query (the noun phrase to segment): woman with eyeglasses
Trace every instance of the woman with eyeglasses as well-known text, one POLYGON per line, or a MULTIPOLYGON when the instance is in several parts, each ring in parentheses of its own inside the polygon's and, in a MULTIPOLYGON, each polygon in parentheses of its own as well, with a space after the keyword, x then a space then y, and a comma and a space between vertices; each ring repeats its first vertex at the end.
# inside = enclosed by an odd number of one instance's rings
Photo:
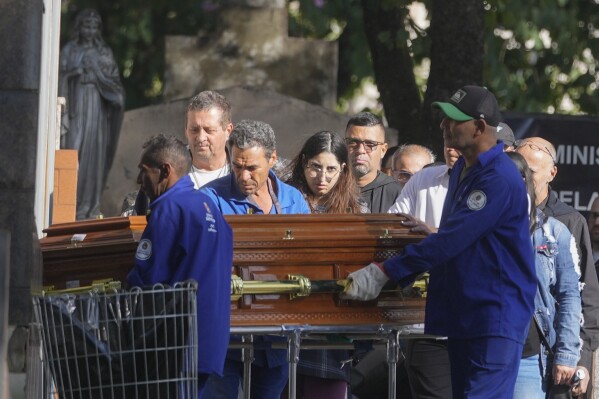
MULTIPOLYGON (((308 138, 299 153, 287 167, 291 177, 286 182, 302 191, 313 213, 369 213, 368 207, 360 198, 359 188, 349 166, 348 152, 344 140, 330 131, 321 131, 308 138)), ((342 367, 351 357, 347 350, 309 350, 301 351, 297 371, 297 382, 296 387, 298 399, 320 398, 343 399, 348 398, 350 369, 349 364, 342 367)))
POLYGON ((367 205, 361 200, 358 186, 349 166, 349 160, 347 148, 343 139, 328 131, 321 131, 310 137, 305 143, 299 154, 293 159, 288 167, 291 176, 287 182, 301 191, 304 195, 313 213, 369 213, 367 205))
POLYGON ((552 217, 548 217, 535 207, 535 193, 531 171, 522 155, 514 152, 507 153, 517 166, 526 184, 529 197, 531 234, 535 256, 535 266, 538 284, 535 300, 535 308, 528 335, 525 342, 515 387, 514 399, 545 399, 551 380, 554 384, 553 393, 570 391, 572 381, 580 354, 580 345, 579 334, 582 315, 579 285, 580 270, 578 266, 578 256, 573 238, 565 225, 552 217))

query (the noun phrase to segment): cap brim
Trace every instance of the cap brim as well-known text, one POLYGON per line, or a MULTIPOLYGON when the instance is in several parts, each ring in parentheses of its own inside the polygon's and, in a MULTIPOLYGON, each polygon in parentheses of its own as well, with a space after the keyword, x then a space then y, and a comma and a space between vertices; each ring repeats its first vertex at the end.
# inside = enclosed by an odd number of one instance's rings
POLYGON ((444 114, 451 119, 458 121, 466 121, 476 119, 466 114, 461 111, 451 103, 441 102, 433 102, 431 106, 441 109, 444 114))

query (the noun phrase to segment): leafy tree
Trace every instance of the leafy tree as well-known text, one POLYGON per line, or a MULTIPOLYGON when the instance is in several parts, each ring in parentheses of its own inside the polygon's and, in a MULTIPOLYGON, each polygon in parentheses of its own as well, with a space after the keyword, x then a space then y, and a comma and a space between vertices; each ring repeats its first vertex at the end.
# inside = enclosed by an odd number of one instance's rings
POLYGON ((289 36, 304 37, 316 39, 337 40, 339 44, 338 77, 338 97, 340 104, 358 94, 362 82, 373 77, 373 71, 369 53, 368 45, 363 23, 363 15, 360 0, 332 0, 324 1, 303 0, 299 1, 291 1, 289 9, 289 36))
MULTIPOLYGON (((479 1, 475 0, 426 0, 419 2, 404 0, 362 0, 363 26, 367 37, 368 48, 364 48, 358 40, 347 43, 340 39, 340 54, 346 46, 348 51, 362 55, 360 69, 367 63, 371 63, 389 125, 399 130, 400 140, 422 143, 440 149, 438 122, 440 118, 432 112, 429 104, 433 101, 446 98, 456 89, 465 84, 483 84, 495 93, 502 108, 506 110, 528 112, 597 113, 599 99, 595 93, 599 83, 598 46, 599 0, 535 0, 527 2, 512 0, 479 1), (428 27, 419 26, 407 9, 416 3, 422 3, 426 7, 428 27), (414 74, 414 67, 430 64, 428 78, 414 74)), ((356 1, 330 0, 324 3, 312 0, 303 0, 299 2, 307 17, 318 13, 310 9, 319 8, 318 19, 334 18, 327 10, 356 7, 356 1)), ((357 64, 349 64, 349 71, 341 72, 348 64, 340 62, 339 79, 352 78, 356 87, 364 74, 351 72, 357 64)), ((340 81, 339 87, 347 87, 340 81)))
MULTIPOLYGON (((375 79, 388 123, 399 131, 400 140, 421 143, 440 149, 438 122, 440 117, 431 112, 430 102, 445 98, 463 84, 484 84, 495 93, 504 110, 534 112, 597 113, 599 99, 595 93, 599 82, 598 54, 599 50, 599 0, 532 0, 524 2, 517 0, 289 0, 289 35, 339 41, 338 94, 340 105, 356 94, 364 81, 375 79), (427 12, 424 21, 417 20, 409 8, 422 5, 427 12)), ((64 0, 63 36, 68 35, 76 13, 87 6, 97 8, 104 20, 104 38, 113 50, 120 66, 127 95, 127 109, 162 102, 162 88, 164 69, 164 35, 196 35, 199 30, 210 31, 215 28, 220 0, 137 0, 102 2, 95 0, 64 0)))
MULTIPOLYGON (((320 8, 319 20, 326 20, 327 11, 334 8, 331 4, 335 4, 337 8, 362 8, 362 26, 367 38, 366 43, 355 40, 347 45, 347 49, 362 58, 358 64, 370 64, 380 93, 385 115, 390 126, 398 129, 400 141, 422 143, 433 147, 439 152, 442 143, 439 138, 438 117, 431 116, 430 102, 447 97, 453 90, 467 83, 482 84, 484 43, 483 36, 484 4, 478 0, 431 0, 426 3, 432 9, 430 27, 426 29, 420 27, 409 12, 409 6, 415 2, 403 0, 362 0, 360 4, 350 1, 336 0, 327 1, 324 6, 314 1, 305 0, 300 2, 306 19, 314 13, 313 8, 320 8), (430 73, 428 81, 420 82, 413 70, 426 59, 430 59, 430 73)), ((349 76, 361 78, 359 74, 341 72, 349 66, 340 60, 339 79, 349 76)), ((348 87, 340 82, 338 87, 348 87)), ((342 46, 339 53, 345 53, 342 46)), ((340 46, 346 44, 340 40, 340 46)), ((350 64, 350 69, 357 64, 350 64)))
POLYGON ((596 114, 599 108, 599 99, 595 93, 599 82, 599 2, 584 0, 536 0, 521 2, 511 0, 497 2, 488 10, 486 22, 487 67, 486 74, 488 83, 497 93, 501 103, 505 109, 524 112, 536 112, 585 113, 596 114))

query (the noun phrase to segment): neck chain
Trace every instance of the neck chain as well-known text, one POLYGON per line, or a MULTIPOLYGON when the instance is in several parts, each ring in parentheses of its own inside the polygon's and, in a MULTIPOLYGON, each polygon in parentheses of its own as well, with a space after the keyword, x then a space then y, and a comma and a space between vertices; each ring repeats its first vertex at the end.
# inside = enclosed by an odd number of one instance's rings
MULTIPOLYGON (((201 187, 200 183, 196 175, 196 170, 198 173, 202 173, 203 171, 197 168, 192 164, 191 167, 190 172, 194 180, 194 181, 198 187, 201 187)), ((220 168, 218 175, 214 178, 216 179, 220 178, 226 175, 227 173, 227 163, 225 160, 225 163, 222 168, 220 168)), ((210 172, 212 171, 207 171, 210 172)))

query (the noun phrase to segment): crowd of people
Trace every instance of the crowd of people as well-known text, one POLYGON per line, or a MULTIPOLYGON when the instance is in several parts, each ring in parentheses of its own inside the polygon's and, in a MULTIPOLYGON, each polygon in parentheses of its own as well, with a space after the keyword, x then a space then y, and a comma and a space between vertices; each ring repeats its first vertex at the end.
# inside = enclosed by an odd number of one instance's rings
MULTIPOLYGON (((185 144, 174 137, 156 136, 144 144, 137 177, 141 188, 134 212, 148 215, 148 225, 141 238, 129 282, 136 285, 167 283, 192 278, 198 280, 199 397, 237 399, 245 369, 239 351, 227 350, 229 339, 228 329, 232 234, 222 214, 399 213, 406 215, 404 226, 423 235, 423 241, 407 246, 400 255, 380 263, 374 262, 350 274, 344 297, 351 300, 373 300, 389 280, 408 287, 422 272, 429 272, 424 332, 439 338, 409 339, 403 347, 408 384, 397 389, 407 398, 537 398, 585 395, 591 374, 591 354, 599 345, 599 285, 595 263, 599 264, 599 199, 594 201, 588 220, 558 199, 550 184, 558 172, 554 145, 538 136, 515 141, 513 132, 503 121, 494 94, 480 86, 463 86, 446 101, 432 103, 444 115, 440 126, 444 144, 444 162, 435 162, 435 154, 424 146, 408 143, 389 150, 382 120, 368 111, 350 117, 343 136, 323 129, 309 137, 295 158, 285 163, 278 159, 275 134, 269 123, 247 119, 233 125, 229 101, 217 92, 204 91, 192 98, 186 111, 185 144)), ((300 351, 297 381, 297 398, 352 398, 349 367, 342 367, 351 354, 344 350, 300 351)), ((251 373, 251 398, 281 399, 289 378, 286 351, 269 349, 256 351, 251 373)), ((264 336, 259 339, 272 342, 283 338, 264 336)))

